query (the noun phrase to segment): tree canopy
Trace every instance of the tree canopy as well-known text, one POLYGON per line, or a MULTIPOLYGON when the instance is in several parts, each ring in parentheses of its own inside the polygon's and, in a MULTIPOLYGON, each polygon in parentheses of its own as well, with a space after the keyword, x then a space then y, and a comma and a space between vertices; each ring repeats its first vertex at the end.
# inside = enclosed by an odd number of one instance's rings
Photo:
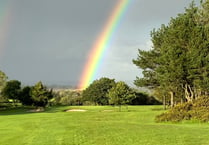
POLYGON ((0 92, 1 92, 6 83, 6 82, 8 78, 4 72, 0 71, 0 92))
POLYGON ((2 90, 4 87, 8 78, 5 73, 0 70, 0 102, 4 102, 5 100, 5 98, 3 98, 2 93, 1 95, 2 90))
POLYGON ((83 91, 82 95, 84 99, 84 100, 92 102, 95 104, 102 105, 107 105, 109 104, 107 94, 110 89, 115 85, 115 80, 113 79, 111 79, 104 77, 98 80, 92 81, 94 82, 90 84, 90 86, 83 91))
POLYGON ((2 93, 3 97, 8 99, 12 99, 14 103, 18 101, 19 99, 21 88, 21 82, 17 80, 11 80, 7 82, 6 83, 6 84, 2 91, 2 93))
POLYGON ((162 90, 160 94, 166 97, 170 96, 170 102, 173 107, 174 102, 187 101, 191 101, 196 98, 204 94, 209 94, 209 28, 208 13, 209 5, 209 1, 207 0, 202 2, 200 7, 198 7, 192 2, 189 7, 185 9, 185 12, 180 14, 175 18, 171 18, 171 19, 168 25, 162 25, 158 30, 154 29, 151 33, 151 39, 153 44, 153 48, 149 51, 139 50, 138 58, 133 60, 134 64, 143 70, 143 77, 141 78, 137 77, 134 83, 137 86, 144 87, 148 87, 157 91, 162 90))
POLYGON ((108 93, 109 100, 110 104, 121 106, 122 105, 126 105, 132 101, 135 97, 135 94, 133 90, 124 82, 120 81, 121 82, 117 82, 115 86, 111 88, 109 92, 108 93))
POLYGON ((19 100, 23 103, 21 104, 29 106, 33 105, 34 102, 30 93, 32 89, 32 87, 28 86, 24 86, 26 87, 22 88, 22 91, 21 89, 19 100))
POLYGON ((51 100, 53 97, 52 90, 48 90, 46 87, 46 86, 43 85, 42 82, 39 82, 33 86, 30 91, 30 96, 31 96, 33 101, 33 105, 39 107, 45 107, 48 103, 50 98, 51 100))

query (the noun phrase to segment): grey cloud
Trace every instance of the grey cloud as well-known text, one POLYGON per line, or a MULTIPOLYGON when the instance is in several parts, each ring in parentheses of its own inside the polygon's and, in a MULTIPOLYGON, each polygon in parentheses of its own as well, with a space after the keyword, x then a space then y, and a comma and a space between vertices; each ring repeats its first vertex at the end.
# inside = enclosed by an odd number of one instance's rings
MULTIPOLYGON (((34 82, 40 80, 50 83, 55 83, 68 82, 75 85, 79 78, 84 65, 86 62, 87 56, 94 42, 101 32, 117 1, 109 0, 17 0, 11 0, 12 6, 12 14, 7 47, 3 48, 5 52, 1 59, 0 65, 1 69, 7 73, 11 79, 18 79, 26 83, 34 82)), ((140 70, 133 65, 131 60, 135 58, 137 54, 137 49, 143 47, 147 48, 146 43, 150 38, 149 34, 152 29, 160 26, 161 24, 169 22, 170 17, 175 17, 178 13, 183 12, 184 8, 193 0, 133 0, 127 12, 124 16, 114 36, 113 40, 98 74, 98 76, 108 76, 122 80, 131 81, 135 78, 136 75, 140 75, 140 70)))

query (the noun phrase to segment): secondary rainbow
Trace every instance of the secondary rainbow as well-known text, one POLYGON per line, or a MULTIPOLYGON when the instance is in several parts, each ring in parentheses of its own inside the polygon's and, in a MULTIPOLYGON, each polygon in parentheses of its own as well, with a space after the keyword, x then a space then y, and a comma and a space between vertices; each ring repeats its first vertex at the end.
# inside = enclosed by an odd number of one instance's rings
POLYGON ((112 40, 113 35, 118 28, 121 20, 123 16, 125 13, 126 12, 131 0, 118 0, 118 1, 106 23, 104 28, 98 38, 95 42, 89 53, 88 59, 87 62, 84 67, 78 86, 79 89, 84 89, 94 80, 100 65, 103 57, 109 46, 112 40))
POLYGON ((11 21, 12 15, 12 4, 8 2, 2 2, 0 7, 0 59, 3 54, 4 48, 5 50, 6 45, 8 42, 7 38, 8 38, 11 21))

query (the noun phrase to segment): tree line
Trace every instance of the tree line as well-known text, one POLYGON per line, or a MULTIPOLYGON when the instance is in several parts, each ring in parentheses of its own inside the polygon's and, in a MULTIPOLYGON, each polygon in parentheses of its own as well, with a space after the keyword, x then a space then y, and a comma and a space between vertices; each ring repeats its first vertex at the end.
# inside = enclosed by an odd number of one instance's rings
POLYGON ((45 107, 48 105, 49 101, 49 100, 53 98, 53 94, 52 89, 48 89, 47 87, 43 85, 41 81, 40 81, 33 86, 26 86, 22 87, 21 84, 21 82, 17 80, 8 80, 8 78, 4 72, 0 71, 0 103, 11 103, 14 105, 12 106, 16 106, 20 103, 23 105, 30 106, 41 107, 45 107))
POLYGON ((160 104, 160 102, 153 97, 148 95, 148 94, 140 92, 139 91, 128 86, 125 82, 121 81, 117 82, 113 79, 111 79, 103 77, 104 78, 101 78, 92 82, 89 86, 89 87, 84 90, 83 90, 82 94, 83 98, 83 102, 88 104, 99 105, 115 105, 120 107, 123 105, 149 105, 160 104))
POLYGON ((153 45, 152 49, 147 51, 142 50, 138 50, 138 58, 133 60, 133 63, 141 69, 143 70, 143 77, 141 78, 137 77, 134 83, 137 86, 143 87, 147 87, 154 90, 155 95, 165 103, 168 103, 172 106, 180 102, 191 102, 196 99, 204 95, 209 96, 209 0, 204 0, 206 1, 201 1, 201 4, 198 8, 193 1, 188 8, 186 8, 184 13, 180 13, 177 17, 171 19, 167 25, 163 24, 159 29, 154 29, 151 33, 151 38, 153 45))
POLYGON ((17 106, 20 104, 26 106, 41 107, 45 107, 51 105, 113 105, 117 106, 128 105, 144 105, 161 104, 155 98, 145 93, 140 92, 129 87, 126 83, 121 81, 117 82, 113 79, 106 78, 104 77, 94 81, 84 90, 80 91, 76 90, 56 90, 50 89, 43 85, 41 81, 37 83, 33 86, 26 86, 22 87, 20 81, 16 80, 9 80, 5 73, 0 70, 0 83, 1 81, 0 90, 0 103, 7 103, 13 104, 13 106, 17 106))
POLYGON ((191 3, 189 7, 185 9, 185 12, 181 13, 176 17, 171 19, 168 25, 162 24, 160 28, 151 31, 151 38, 153 45, 152 49, 147 51, 139 50, 137 59, 132 60, 134 64, 143 70, 143 77, 141 78, 137 77, 134 83, 136 86, 145 87, 152 89, 156 97, 163 101, 164 109, 168 103, 171 107, 171 109, 155 117, 157 122, 166 121, 172 121, 193 120, 197 120, 205 122, 209 122, 209 49, 209 0, 200 0, 200 6, 196 6, 194 2, 191 3))

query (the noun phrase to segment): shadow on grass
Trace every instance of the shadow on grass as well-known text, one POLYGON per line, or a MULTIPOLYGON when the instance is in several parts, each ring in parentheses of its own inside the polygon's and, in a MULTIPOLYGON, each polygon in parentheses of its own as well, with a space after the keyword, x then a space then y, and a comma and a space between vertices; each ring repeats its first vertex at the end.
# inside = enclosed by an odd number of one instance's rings
POLYGON ((32 108, 20 107, 13 107, 15 108, 10 108, 0 109, 0 116, 15 115, 29 114, 33 112, 28 112, 29 108, 30 109, 32 108))
POLYGON ((33 107, 13 107, 11 108, 0 108, 0 116, 16 115, 30 114, 39 113, 52 113, 60 111, 58 110, 60 109, 53 108, 51 107, 43 109, 45 110, 36 111, 37 108, 33 107))
POLYGON ((0 108, 0 116, 16 115, 29 114, 45 113, 51 113, 62 112, 68 108, 70 107, 68 106, 55 106, 43 108, 45 109, 40 111, 34 111, 38 108, 34 107, 28 106, 22 106, 20 107, 16 107, 4 108, 0 108))
POLYGON ((20 107, 15 107, 9 108, 3 109, 5 108, 0 108, 0 116, 17 115, 29 114, 46 113, 53 113, 62 112, 66 112, 66 110, 75 109, 84 109, 89 111, 87 112, 100 112, 104 113, 113 112, 122 112, 120 113, 127 112, 142 112, 150 110, 153 111, 162 111, 164 110, 163 107, 154 107, 147 110, 134 108, 136 107, 135 106, 131 107, 127 107, 125 106, 121 107, 121 111, 118 106, 113 106, 109 108, 100 108, 92 109, 87 107, 87 109, 85 106, 81 108, 78 106, 57 106, 47 107, 42 111, 38 112, 34 111, 35 112, 31 111, 37 109, 34 107, 30 107, 22 106, 20 107))
POLYGON ((162 110, 166 111, 165 110, 164 108, 153 108, 150 110, 155 111, 164 111, 162 110))

